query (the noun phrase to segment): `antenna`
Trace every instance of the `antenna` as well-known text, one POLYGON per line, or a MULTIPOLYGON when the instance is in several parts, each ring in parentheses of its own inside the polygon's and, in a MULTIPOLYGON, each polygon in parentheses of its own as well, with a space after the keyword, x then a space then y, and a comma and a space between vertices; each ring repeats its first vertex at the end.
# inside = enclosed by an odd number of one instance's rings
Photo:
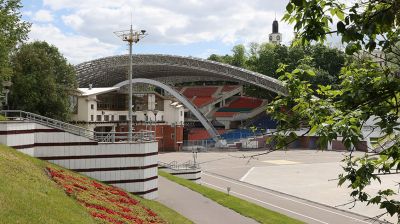
POLYGON ((133 12, 131 8, 131 23, 130 24, 132 28, 133 20, 133 12))
POLYGON ((275 21, 276 19, 276 11, 275 13, 275 21))

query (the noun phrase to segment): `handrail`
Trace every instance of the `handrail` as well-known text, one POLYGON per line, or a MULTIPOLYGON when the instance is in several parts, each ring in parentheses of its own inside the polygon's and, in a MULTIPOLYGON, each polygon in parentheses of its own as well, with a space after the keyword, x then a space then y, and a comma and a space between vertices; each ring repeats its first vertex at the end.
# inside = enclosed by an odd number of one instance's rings
POLYGON ((20 110, 2 110, 0 113, 7 117, 17 118, 29 120, 48 126, 66 131, 79 136, 86 137, 92 140, 95 140, 94 136, 95 136, 94 131, 78 126, 70 124, 65 122, 50 118, 40 115, 20 110), (17 117, 13 116, 8 116, 9 114, 14 115, 12 114, 17 114, 18 116, 17 117))
POLYGON ((194 162, 190 160, 186 162, 179 165, 177 161, 173 161, 169 163, 162 162, 160 161, 158 162, 159 166, 161 166, 177 171, 181 170, 185 170, 200 169, 200 165, 194 162))
MULTIPOLYGON (((9 118, 27 120, 31 121, 47 126, 58 129, 80 136, 85 137, 91 140, 99 142, 109 142, 128 141, 128 132, 97 132, 78 126, 74 125, 61 121, 36 114, 20 110, 1 110, 0 114, 4 114, 5 117, 9 118), (13 115, 15 116, 8 116, 13 115)), ((141 142, 154 141, 154 131, 143 131, 139 132, 133 132, 133 139, 137 142, 141 142)))

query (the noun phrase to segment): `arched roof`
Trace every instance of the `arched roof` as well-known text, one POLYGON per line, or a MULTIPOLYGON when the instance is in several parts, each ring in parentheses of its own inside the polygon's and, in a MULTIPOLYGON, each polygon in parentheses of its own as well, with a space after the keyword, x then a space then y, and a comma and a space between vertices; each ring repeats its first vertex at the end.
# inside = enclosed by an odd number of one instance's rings
MULTIPOLYGON (((191 81, 212 81, 216 80, 227 81, 234 81, 242 83, 247 83, 255 85, 279 94, 286 94, 286 89, 279 80, 254 72, 244 69, 216 62, 198 58, 167 55, 161 55, 153 54, 151 55, 133 55, 133 78, 144 78, 157 80, 169 84, 173 84, 191 81)), ((78 82, 80 87, 86 87, 93 83, 93 87, 109 87, 128 79, 127 75, 129 55, 120 55, 118 56, 106 57, 82 63, 75 66, 78 82)))

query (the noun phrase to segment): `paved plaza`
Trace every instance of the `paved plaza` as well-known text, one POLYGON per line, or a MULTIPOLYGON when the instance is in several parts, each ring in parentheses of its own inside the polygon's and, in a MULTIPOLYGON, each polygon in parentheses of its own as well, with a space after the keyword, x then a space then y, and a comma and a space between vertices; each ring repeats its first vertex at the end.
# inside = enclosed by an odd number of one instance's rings
MULTIPOLYGON (((338 174, 342 172, 341 161, 344 156, 344 152, 305 150, 291 150, 274 152, 267 155, 258 156, 253 159, 245 158, 240 158, 261 153, 259 152, 206 152, 197 154, 197 161, 201 164, 202 168, 205 173, 218 175, 276 191, 343 210, 369 217, 373 217, 382 213, 378 208, 361 204, 340 206, 347 203, 352 200, 349 196, 349 190, 345 187, 337 187, 337 180, 338 174)), ((385 187, 394 187, 400 178, 400 175, 389 175, 382 177, 382 186, 377 182, 372 184, 368 191, 374 192, 385 187)), ((185 162, 189 160, 193 160, 193 153, 172 153, 160 154, 160 160, 164 162, 178 161, 179 162, 185 162)), ((386 217, 389 221, 395 221, 391 217, 386 217)), ((363 154, 356 152, 355 156, 363 154)))

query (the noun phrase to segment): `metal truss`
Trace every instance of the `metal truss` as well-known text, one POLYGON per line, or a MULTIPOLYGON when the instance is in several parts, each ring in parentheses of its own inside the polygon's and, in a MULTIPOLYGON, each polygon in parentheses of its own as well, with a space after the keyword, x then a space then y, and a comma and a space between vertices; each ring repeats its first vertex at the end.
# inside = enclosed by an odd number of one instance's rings
MULTIPOLYGON (((163 89, 168 92, 178 100, 187 108, 191 111, 202 124, 214 140, 217 141, 220 139, 219 133, 217 131, 208 119, 199 111, 197 107, 190 102, 187 98, 171 87, 161 82, 154 80, 150 79, 138 78, 134 78, 133 80, 132 78, 132 83, 136 84, 137 83, 143 83, 153 85, 163 89)), ((125 81, 118 83, 114 86, 120 88, 129 84, 129 80, 125 80, 125 81)))
MULTIPOLYGON (((183 82, 200 81, 232 81, 251 84, 279 94, 285 95, 287 91, 282 83, 278 80, 259 73, 236 67, 216 62, 198 58, 166 55, 160 55, 154 54, 152 55, 133 55, 133 78, 143 78, 157 80, 172 85, 183 82)), ((75 66, 78 82, 80 87, 86 87, 93 83, 93 87, 108 87, 127 80, 129 57, 128 55, 115 56, 102 58, 82 63, 75 66)))

